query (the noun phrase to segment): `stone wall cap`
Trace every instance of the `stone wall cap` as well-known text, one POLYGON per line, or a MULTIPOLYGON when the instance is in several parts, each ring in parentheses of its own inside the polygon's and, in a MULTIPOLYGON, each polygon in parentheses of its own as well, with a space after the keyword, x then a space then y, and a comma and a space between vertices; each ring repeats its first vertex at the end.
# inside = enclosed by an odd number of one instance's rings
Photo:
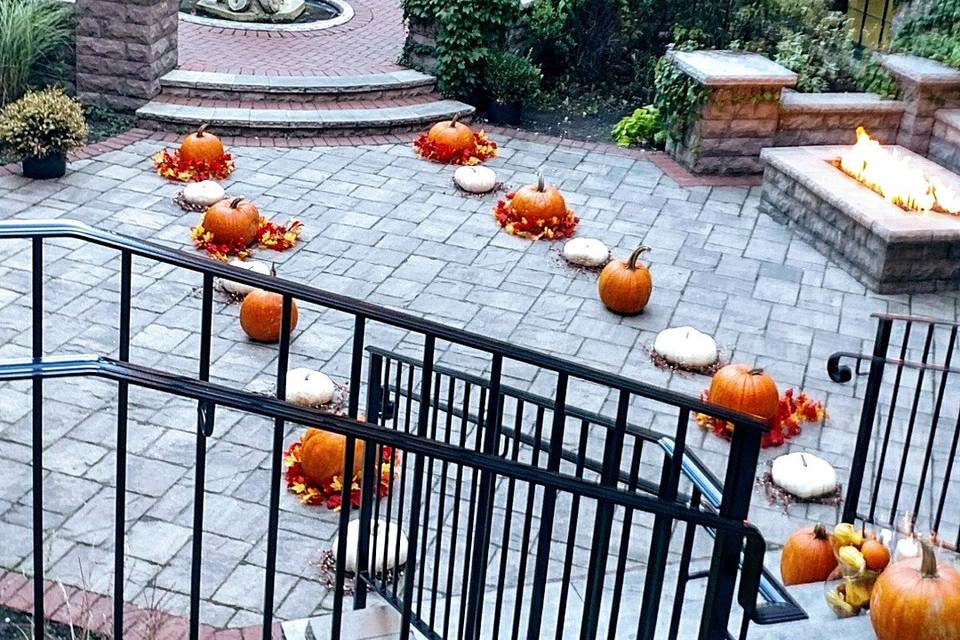
POLYGON ((960 86, 960 71, 939 62, 926 58, 910 54, 898 54, 881 54, 879 58, 882 66, 896 76, 904 78, 922 84, 955 85, 960 86))
POLYGON ((960 129, 960 109, 940 109, 935 114, 935 119, 952 128, 960 129))
POLYGON ((851 112, 863 111, 878 112, 876 111, 901 112, 905 110, 906 104, 902 101, 882 99, 879 95, 872 93, 847 92, 811 93, 802 93, 787 89, 781 95, 780 105, 782 110, 787 111, 851 112))
POLYGON ((708 86, 794 86, 798 78, 797 74, 762 55, 749 52, 726 50, 710 50, 684 51, 670 50, 667 55, 681 70, 702 84, 708 86))

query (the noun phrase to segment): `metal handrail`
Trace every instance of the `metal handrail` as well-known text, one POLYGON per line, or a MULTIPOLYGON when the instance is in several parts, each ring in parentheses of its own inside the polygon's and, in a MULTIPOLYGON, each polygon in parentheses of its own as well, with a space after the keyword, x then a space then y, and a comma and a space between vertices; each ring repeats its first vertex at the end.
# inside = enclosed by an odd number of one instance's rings
POLYGON ((410 453, 422 455, 480 470, 492 471, 501 476, 510 477, 593 499, 611 502, 647 512, 690 521, 703 527, 714 527, 743 535, 757 545, 766 542, 754 524, 734 522, 708 512, 692 513, 676 504, 582 480, 566 474, 533 467, 496 456, 424 439, 416 435, 398 431, 305 407, 252 392, 240 390, 105 357, 84 355, 79 356, 0 360, 0 381, 67 378, 92 376, 129 384, 259 415, 317 427, 338 434, 393 447, 410 453))
POLYGON ((53 238, 72 238, 86 241, 179 267, 290 296, 298 300, 318 304, 329 308, 420 333, 432 335, 440 339, 554 371, 656 400, 677 407, 684 407, 716 417, 759 432, 766 432, 768 425, 752 416, 706 402, 697 397, 648 384, 524 347, 446 325, 405 312, 376 305, 351 297, 273 276, 263 275, 198 255, 188 253, 145 240, 101 230, 79 221, 55 220, 0 221, 0 239, 53 238))

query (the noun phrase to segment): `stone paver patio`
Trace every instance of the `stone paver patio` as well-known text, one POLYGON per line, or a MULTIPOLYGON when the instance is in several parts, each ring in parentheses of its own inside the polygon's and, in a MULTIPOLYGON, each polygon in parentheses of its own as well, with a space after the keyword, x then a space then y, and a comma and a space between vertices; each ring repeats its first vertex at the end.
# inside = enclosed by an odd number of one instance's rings
MULTIPOLYGON (((646 157, 509 138, 500 133, 501 157, 489 163, 511 187, 531 182, 538 168, 562 188, 582 220, 577 234, 599 237, 622 256, 640 242, 648 244, 655 289, 650 305, 640 317, 622 318, 607 312, 596 298, 595 276, 564 267, 553 244, 516 239, 497 229, 490 213, 494 197, 468 198, 453 190, 450 168, 418 160, 407 143, 329 147, 233 147, 238 168, 225 184, 229 193, 253 198, 267 216, 297 217, 305 223, 303 240, 294 251, 258 256, 276 262, 280 276, 400 309, 697 395, 708 379, 656 369, 645 351, 660 329, 686 323, 715 334, 726 359, 759 363, 784 386, 802 388, 825 402, 832 417, 825 428, 809 427, 786 448, 763 451, 764 460, 794 447, 820 452, 846 475, 859 411, 854 385, 834 385, 824 370, 830 352, 868 348, 876 329, 868 314, 883 310, 957 320, 957 293, 881 296, 872 294, 790 231, 757 211, 758 188, 680 186, 646 157)), ((101 381, 77 379, 46 383, 46 511, 48 576, 79 585, 81 565, 89 588, 109 593, 112 557, 115 386, 101 381)), ((134 389, 131 401, 126 598, 184 612, 189 584, 195 405, 134 389)), ((270 422, 223 410, 209 451, 202 619, 210 625, 235 627, 258 623, 265 542, 270 422)), ((179 187, 155 176, 147 157, 164 143, 149 139, 72 164, 66 178, 42 183, 0 175, 0 218, 9 219, 67 218, 191 251, 188 229, 199 216, 181 211, 171 200, 179 187)), ((47 353, 115 353, 119 258, 111 251, 58 239, 46 248, 47 353)), ((199 277, 137 259, 135 263, 132 361, 195 375, 198 353, 199 277)), ((0 567, 30 571, 30 385, 5 384, 0 420, 0 567)), ((330 602, 312 564, 336 533, 336 515, 324 509, 303 507, 283 492, 276 612, 280 619, 303 618, 330 602)), ((240 387, 269 381, 275 370, 275 347, 251 344, 238 328, 238 306, 219 300, 214 314, 213 379, 240 387)), ((29 356, 29 245, 4 241, 0 246, 0 357, 29 356)), ((350 318, 303 305, 291 348, 291 366, 318 367, 342 382, 349 366, 350 318)), ((782 542, 791 529, 819 515, 834 521, 833 507, 795 507, 787 518, 757 493, 751 519, 772 543, 782 542)), ((694 450, 713 469, 722 469, 728 444, 691 426, 694 450)), ((613 415, 616 401, 575 387, 570 403, 613 415)), ((375 326, 367 342, 387 349, 416 347, 397 331, 375 326)), ((510 384, 550 393, 550 378, 514 372, 510 384)), ((440 362, 475 370, 481 361, 441 346, 440 362)), ((635 421, 671 432, 674 418, 636 412, 635 421)))

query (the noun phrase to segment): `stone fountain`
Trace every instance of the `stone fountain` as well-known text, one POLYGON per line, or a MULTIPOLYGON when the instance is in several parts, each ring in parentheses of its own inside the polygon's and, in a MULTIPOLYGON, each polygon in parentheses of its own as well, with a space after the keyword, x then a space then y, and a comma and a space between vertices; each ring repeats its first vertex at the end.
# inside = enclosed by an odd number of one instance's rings
POLYGON ((199 0, 196 6, 209 14, 224 19, 245 22, 288 22, 296 19, 305 11, 305 0, 199 0))

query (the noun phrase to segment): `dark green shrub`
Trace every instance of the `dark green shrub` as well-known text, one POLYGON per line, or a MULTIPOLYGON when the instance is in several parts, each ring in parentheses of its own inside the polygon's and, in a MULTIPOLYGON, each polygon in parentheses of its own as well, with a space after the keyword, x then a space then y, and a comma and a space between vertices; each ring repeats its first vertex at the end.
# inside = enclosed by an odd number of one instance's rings
POLYGON ((487 56, 483 85, 486 93, 491 98, 502 104, 518 103, 528 103, 534 98, 539 90, 541 75, 540 69, 531 63, 529 59, 507 52, 497 52, 487 56))
POLYGON ((891 51, 912 53, 939 61, 954 67, 960 68, 960 0, 917 0, 904 7, 898 16, 896 31, 890 46, 891 51))

